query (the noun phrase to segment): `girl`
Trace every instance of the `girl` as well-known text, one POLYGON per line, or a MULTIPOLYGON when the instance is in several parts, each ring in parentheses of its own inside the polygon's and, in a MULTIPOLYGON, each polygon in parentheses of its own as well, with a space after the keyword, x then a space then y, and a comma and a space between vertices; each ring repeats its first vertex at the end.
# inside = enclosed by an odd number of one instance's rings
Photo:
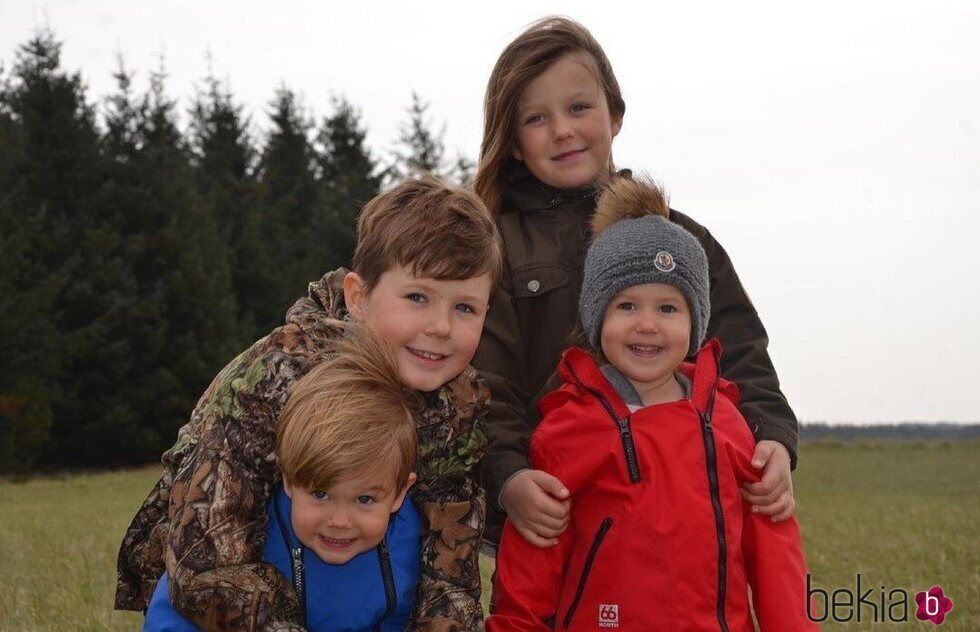
POLYGON ((618 178, 600 198, 593 222, 595 239, 586 256, 579 312, 587 343, 596 357, 576 347, 564 352, 558 370, 564 385, 542 400, 543 419, 531 438, 531 462, 564 480, 574 497, 570 525, 555 547, 540 550, 520 537, 509 522, 505 527, 498 557, 494 614, 487 622, 488 632, 583 630, 611 627, 627 630, 716 630, 746 632, 754 631, 747 587, 751 585, 755 617, 762 632, 800 632, 818 629, 808 618, 806 572, 796 520, 775 523, 745 512, 738 484, 759 479, 750 462, 755 442, 737 408, 737 390, 717 372, 721 349, 716 339, 704 343, 710 305, 707 257, 694 235, 667 219, 667 204, 655 186, 618 178), (694 363, 683 363, 691 353, 697 357, 694 363))
MULTIPOLYGON (((567 18, 547 17, 530 26, 503 51, 491 74, 485 98, 485 126, 475 190, 496 216, 505 248, 505 269, 490 310, 474 363, 488 382, 492 394, 487 451, 482 464, 483 480, 492 508, 486 539, 497 543, 504 511, 524 538, 539 547, 554 545, 568 521, 568 491, 561 480, 529 467, 527 455, 530 434, 537 421, 536 400, 548 389, 548 380, 577 321, 577 302, 582 282, 583 261, 589 241, 588 222, 593 214, 598 188, 615 176, 611 147, 623 124, 625 106, 616 77, 602 48, 583 26, 567 18)), ((743 493, 757 511, 780 521, 794 512, 790 470, 795 461, 798 422, 783 395, 767 351, 768 337, 723 248, 705 228, 673 209, 668 218, 694 234, 707 254, 710 277, 711 310, 707 336, 719 338, 728 352, 720 365, 726 378, 738 384, 742 394, 740 410, 758 442, 751 463, 762 471, 762 481, 744 486, 743 493)))

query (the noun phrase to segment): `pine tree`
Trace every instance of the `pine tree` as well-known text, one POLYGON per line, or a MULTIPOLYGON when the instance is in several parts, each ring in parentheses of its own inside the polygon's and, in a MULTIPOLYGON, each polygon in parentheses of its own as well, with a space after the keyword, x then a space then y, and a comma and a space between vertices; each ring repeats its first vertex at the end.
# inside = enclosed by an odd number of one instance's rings
POLYGON ((283 87, 278 90, 271 104, 271 128, 261 155, 259 174, 260 187, 259 218, 255 230, 268 257, 261 265, 275 280, 266 295, 256 325, 264 332, 282 323, 285 312, 297 298, 305 293, 308 282, 316 279, 321 272, 322 257, 311 247, 313 227, 319 223, 318 216, 324 213, 315 176, 314 152, 310 140, 312 123, 293 92, 283 87))
POLYGON ((335 97, 332 101, 333 112, 323 120, 317 139, 316 156, 323 199, 328 210, 325 214, 318 216, 321 221, 313 231, 314 242, 308 246, 322 256, 321 270, 325 272, 340 266, 350 267, 356 240, 356 219, 361 207, 379 192, 384 176, 365 143, 366 131, 362 126, 359 112, 348 100, 335 97))
POLYGON ((145 195, 141 206, 140 231, 132 237, 136 244, 134 266, 139 284, 138 295, 153 307, 153 321, 145 324, 155 332, 152 352, 147 369, 152 378, 144 382, 144 400, 153 405, 144 422, 166 445, 172 440, 179 425, 185 421, 196 400, 215 373, 238 350, 236 305, 232 287, 228 249, 220 238, 211 207, 202 202, 187 146, 176 124, 175 103, 165 95, 163 72, 151 74, 150 89, 139 104, 137 178, 145 195))
POLYGON ((256 326, 257 314, 276 280, 266 265, 268 258, 263 241, 257 237, 256 226, 259 217, 257 207, 257 185, 255 174, 257 155, 249 129, 250 123, 241 106, 233 101, 230 91, 210 73, 204 80, 205 89, 198 93, 191 108, 190 143, 200 194, 217 222, 220 237, 229 249, 232 283, 238 304, 240 325, 238 338, 240 347, 262 333, 256 326))
POLYGON ((119 215, 100 203, 105 167, 101 157, 93 108, 87 103, 81 76, 60 70, 60 44, 49 31, 40 31, 18 50, 11 80, 5 87, 3 100, 19 141, 6 174, 10 184, 4 204, 19 216, 18 227, 29 246, 22 250, 11 277, 15 297, 44 296, 43 301, 25 300, 46 309, 30 327, 48 330, 33 350, 37 361, 18 377, 29 382, 31 392, 43 394, 49 404, 32 408, 37 411, 51 410, 51 439, 45 459, 51 464, 84 464, 103 461, 101 437, 86 435, 85 427, 94 419, 127 418, 127 411, 117 405, 115 371, 123 374, 129 353, 124 341, 113 338, 118 316, 133 282, 123 260, 119 215))
POLYGON ((462 185, 470 185, 475 167, 473 162, 461 154, 451 161, 447 158, 444 141, 446 128, 445 123, 437 133, 432 128, 432 122, 427 115, 430 104, 422 100, 418 94, 413 91, 411 105, 406 109, 407 119, 401 126, 399 138, 394 154, 394 163, 389 167, 388 174, 390 180, 398 180, 428 173, 447 182, 462 185))

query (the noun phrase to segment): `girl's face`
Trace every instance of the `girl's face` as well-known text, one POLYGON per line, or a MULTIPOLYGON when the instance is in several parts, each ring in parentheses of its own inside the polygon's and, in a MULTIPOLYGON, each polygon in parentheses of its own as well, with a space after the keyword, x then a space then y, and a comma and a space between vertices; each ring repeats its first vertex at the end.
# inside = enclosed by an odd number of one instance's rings
POLYGON ((681 396, 674 372, 688 354, 692 319, 685 297, 675 286, 661 283, 648 283, 627 288, 616 295, 605 309, 600 338, 601 350, 606 359, 630 380, 646 405, 671 401, 681 396))
POLYGON ((567 52, 527 85, 518 99, 517 133, 513 156, 524 164, 537 179, 548 185, 563 189, 582 187, 593 183, 606 173, 611 163, 611 144, 621 127, 622 117, 611 117, 604 91, 598 79, 594 61, 586 52, 567 52))

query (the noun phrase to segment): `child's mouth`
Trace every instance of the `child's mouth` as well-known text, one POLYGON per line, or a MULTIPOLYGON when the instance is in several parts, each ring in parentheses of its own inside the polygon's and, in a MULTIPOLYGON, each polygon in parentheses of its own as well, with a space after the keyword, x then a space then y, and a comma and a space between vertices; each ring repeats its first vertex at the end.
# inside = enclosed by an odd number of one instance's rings
POLYGON ((328 548, 339 549, 344 549, 354 544, 355 538, 346 539, 334 538, 330 538, 318 534, 317 537, 320 542, 328 548))
POLYGON ((627 346, 632 353, 640 356, 651 357, 656 355, 663 351, 663 347, 658 345, 646 345, 632 344, 627 346))
POLYGON ((448 357, 447 355, 415 349, 410 347, 405 348, 413 355, 426 362, 439 362, 448 357))
POLYGON ((561 161, 577 156, 581 154, 586 150, 581 149, 562 153, 557 155, 552 158, 552 160, 557 161, 561 161))

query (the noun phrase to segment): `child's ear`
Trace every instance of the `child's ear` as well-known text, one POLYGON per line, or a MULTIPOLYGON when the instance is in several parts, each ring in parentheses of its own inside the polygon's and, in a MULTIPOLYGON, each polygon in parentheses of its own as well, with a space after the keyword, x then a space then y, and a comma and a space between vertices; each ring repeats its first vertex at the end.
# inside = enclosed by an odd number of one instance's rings
POLYGON ((355 272, 348 272, 343 281, 344 300, 351 317, 356 321, 363 321, 363 304, 368 294, 365 281, 355 272))
POLYGON ((401 507, 409 489, 416 482, 417 478, 416 472, 410 472, 407 478, 406 483, 392 507, 391 513, 397 512, 401 507))
POLYGON ((288 481, 287 482, 284 478, 283 483, 284 490, 288 498, 293 499, 293 488, 288 481))
POLYGON ((522 154, 518 145, 515 142, 511 150, 511 154, 513 158, 520 162, 523 162, 522 154))
POLYGON ((614 138, 617 136, 621 129, 623 121, 623 115, 613 115, 611 118, 611 125, 612 137, 614 138))

